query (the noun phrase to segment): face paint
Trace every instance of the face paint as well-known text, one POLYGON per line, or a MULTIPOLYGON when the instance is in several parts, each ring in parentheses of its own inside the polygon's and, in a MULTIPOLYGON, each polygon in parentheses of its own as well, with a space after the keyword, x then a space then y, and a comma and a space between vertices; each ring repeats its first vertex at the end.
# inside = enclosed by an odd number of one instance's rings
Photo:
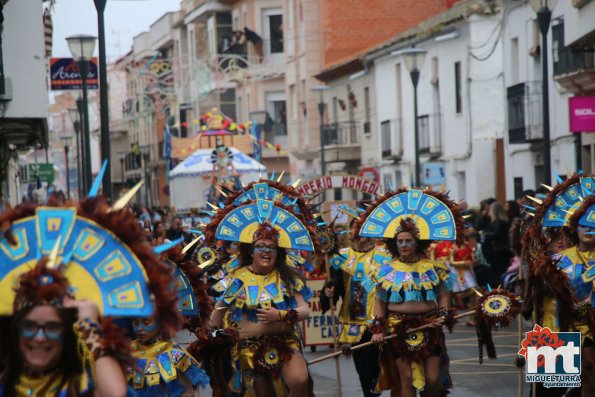
POLYGON ((400 247, 415 247, 417 243, 415 242, 417 241, 405 241, 397 240, 397 246, 400 247))
POLYGON ((146 333, 150 333, 154 331, 157 327, 157 323, 153 321, 149 324, 145 324, 145 323, 141 321, 135 322, 137 321, 133 322, 133 328, 135 333, 138 333, 139 331, 143 331, 146 333))

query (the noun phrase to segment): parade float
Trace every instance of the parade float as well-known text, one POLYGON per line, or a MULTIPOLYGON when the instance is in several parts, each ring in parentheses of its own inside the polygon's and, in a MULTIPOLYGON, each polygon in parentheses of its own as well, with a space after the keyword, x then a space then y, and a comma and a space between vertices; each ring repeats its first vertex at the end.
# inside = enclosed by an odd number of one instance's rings
POLYGON ((259 179, 259 175, 266 173, 266 167, 251 157, 253 150, 252 136, 246 133, 244 125, 238 124, 214 108, 200 118, 201 130, 197 136, 190 138, 172 138, 172 157, 180 161, 178 165, 169 172, 169 179, 171 204, 179 212, 188 212, 192 209, 204 206, 206 202, 216 203, 221 197, 221 191, 233 191, 241 188, 242 183, 246 184, 259 179))

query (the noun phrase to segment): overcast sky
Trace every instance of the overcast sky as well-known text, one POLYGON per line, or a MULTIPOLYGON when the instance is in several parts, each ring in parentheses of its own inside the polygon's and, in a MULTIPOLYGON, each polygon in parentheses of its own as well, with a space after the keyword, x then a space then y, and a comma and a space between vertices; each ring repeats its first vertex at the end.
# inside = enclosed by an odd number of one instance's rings
MULTIPOLYGON (((180 0, 107 0, 105 15, 106 49, 108 59, 113 60, 131 50, 132 38, 143 31, 149 30, 150 25, 165 13, 169 11, 174 11, 180 9, 180 0)), ((97 36, 97 14, 93 0, 56 0, 53 15, 54 30, 53 35, 53 57, 71 57, 65 38, 71 35, 86 34, 97 36)))

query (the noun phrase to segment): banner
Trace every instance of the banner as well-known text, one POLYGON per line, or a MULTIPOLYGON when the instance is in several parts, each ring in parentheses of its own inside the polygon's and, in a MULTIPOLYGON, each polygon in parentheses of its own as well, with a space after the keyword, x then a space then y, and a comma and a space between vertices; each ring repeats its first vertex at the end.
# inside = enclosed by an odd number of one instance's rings
MULTIPOLYGON (((333 345, 333 340, 331 331, 332 327, 332 319, 329 310, 323 316, 320 301, 320 293, 327 279, 307 279, 307 287, 312 291, 313 295, 310 301, 308 302, 310 309, 309 317, 303 321, 304 346, 327 345, 333 345)), ((339 336, 340 331, 338 318, 335 314, 336 330, 336 335, 339 336)), ((339 313, 336 308, 335 313, 339 313)))
MULTIPOLYGON (((50 65, 51 90, 78 90, 82 89, 82 81, 77 62, 70 58, 50 58, 50 65)), ((98 60, 94 56, 89 63, 89 71, 87 81, 87 89, 99 89, 98 70, 98 60)))
POLYGON ((324 190, 339 188, 351 189, 358 190, 371 195, 378 195, 380 187, 378 183, 363 177, 352 175, 334 175, 332 176, 322 176, 303 183, 297 188, 300 193, 309 196, 316 194, 324 190))
POLYGON ((569 98, 569 117, 570 131, 575 133, 584 132, 595 132, 595 97, 573 97, 569 98))

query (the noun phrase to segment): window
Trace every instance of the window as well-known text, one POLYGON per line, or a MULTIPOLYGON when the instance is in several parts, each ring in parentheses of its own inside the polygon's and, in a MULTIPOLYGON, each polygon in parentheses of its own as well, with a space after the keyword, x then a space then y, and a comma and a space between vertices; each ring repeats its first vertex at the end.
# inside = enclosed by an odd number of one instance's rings
POLYGON ((391 124, 391 120, 386 120, 381 122, 381 143, 382 157, 388 157, 392 155, 391 124))
POLYGON ((282 13, 278 11, 272 12, 270 11, 265 13, 265 40, 268 40, 268 49, 270 54, 276 54, 283 53, 284 49, 283 44, 283 38, 282 13))
POLYGON ((519 60, 518 38, 514 37, 511 41, 510 52, 510 58, 511 84, 517 84, 519 81, 519 60))
POLYGON ((508 112, 508 119, 509 141, 510 144, 519 143, 526 143, 525 103, 525 97, 526 89, 525 84, 521 83, 507 88, 508 112))
POLYGON ((237 120, 236 113, 235 90, 234 88, 230 88, 220 94, 220 108, 222 113, 226 115, 232 119, 237 120))
POLYGON ((523 185, 523 178, 521 177, 514 177, 513 181, 514 187, 514 194, 515 200, 520 198, 523 197, 523 190, 524 192, 523 185))
POLYGON ((455 62, 454 68, 455 76, 455 95, 456 113, 461 115, 463 109, 462 88, 462 77, 461 62, 455 62))

